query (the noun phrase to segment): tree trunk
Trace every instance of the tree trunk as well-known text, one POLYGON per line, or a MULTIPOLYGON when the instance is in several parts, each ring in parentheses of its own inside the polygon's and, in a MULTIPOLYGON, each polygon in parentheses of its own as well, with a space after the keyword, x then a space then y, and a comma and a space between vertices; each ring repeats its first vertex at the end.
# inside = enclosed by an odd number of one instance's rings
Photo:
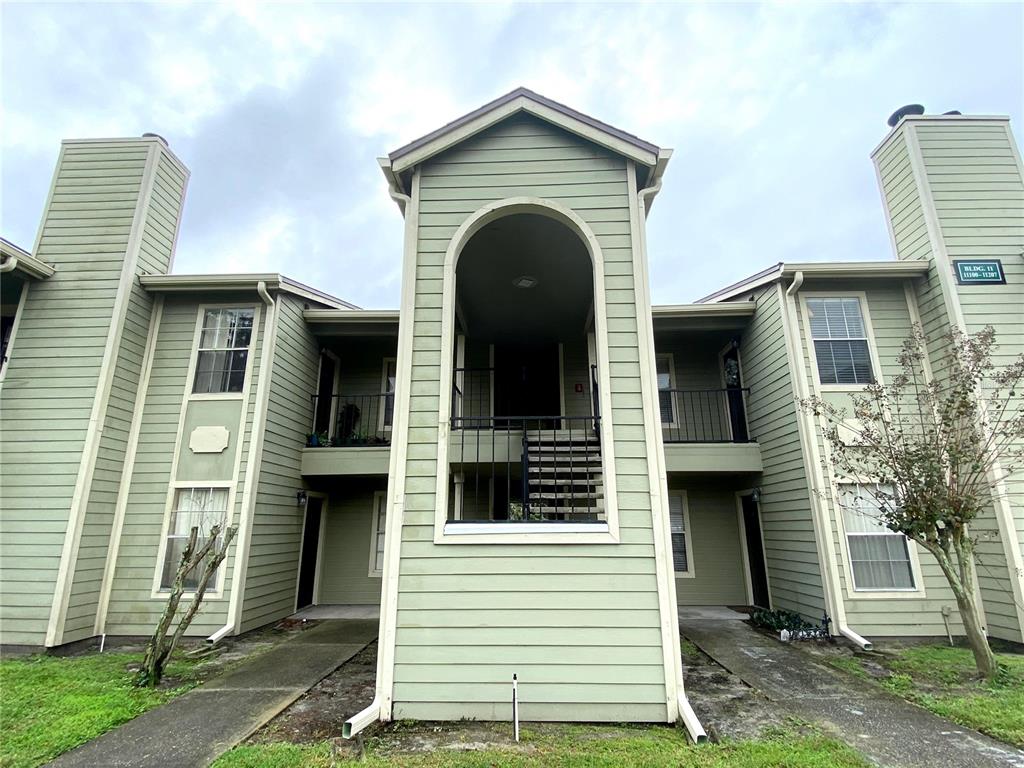
POLYGON ((934 555, 954 594, 966 637, 972 651, 979 674, 990 680, 994 678, 998 671, 998 665, 983 629, 978 609, 974 596, 974 572, 973 553, 970 546, 964 546, 962 542, 953 544, 958 561, 955 566, 949 552, 935 543, 920 541, 924 546, 934 555))
POLYGON ((979 608, 975 599, 975 586, 976 570, 973 555, 973 546, 965 527, 953 536, 953 547, 956 553, 961 580, 962 593, 956 593, 957 602, 968 641, 975 659, 976 666, 980 674, 988 680, 994 679, 998 672, 998 664, 983 629, 979 608))

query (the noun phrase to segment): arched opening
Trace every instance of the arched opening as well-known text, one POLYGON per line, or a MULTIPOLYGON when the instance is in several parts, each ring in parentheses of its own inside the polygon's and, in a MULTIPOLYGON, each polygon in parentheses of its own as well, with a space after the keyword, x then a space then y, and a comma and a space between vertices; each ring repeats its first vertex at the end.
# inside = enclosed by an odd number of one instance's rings
POLYGON ((449 521, 597 522, 604 519, 595 327, 594 262, 586 244, 569 225, 547 215, 516 211, 489 221, 475 231, 464 244, 454 266, 454 294, 451 472, 449 521))

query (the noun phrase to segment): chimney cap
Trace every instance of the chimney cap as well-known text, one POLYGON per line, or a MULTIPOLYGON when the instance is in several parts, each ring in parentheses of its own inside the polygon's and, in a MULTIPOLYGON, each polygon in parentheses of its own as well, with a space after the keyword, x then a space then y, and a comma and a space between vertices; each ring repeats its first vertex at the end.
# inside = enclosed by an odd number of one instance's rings
POLYGON ((911 115, 923 115, 926 109, 920 104, 908 104, 898 109, 888 118, 887 123, 889 127, 895 127, 900 120, 906 116, 911 115))
POLYGON ((169 147, 168 141, 164 137, 159 134, 152 132, 146 132, 142 134, 142 138, 155 138, 161 142, 165 147, 169 147))

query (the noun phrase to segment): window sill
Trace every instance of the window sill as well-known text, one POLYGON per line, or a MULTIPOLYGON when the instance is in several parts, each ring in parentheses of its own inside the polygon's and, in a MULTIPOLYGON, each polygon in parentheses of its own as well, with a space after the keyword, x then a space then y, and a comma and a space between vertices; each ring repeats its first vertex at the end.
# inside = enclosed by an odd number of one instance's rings
POLYGON ((567 544, 618 543, 618 539, 607 522, 592 523, 464 522, 446 522, 442 527, 435 528, 435 543, 462 543, 466 544, 489 543, 536 543, 567 544))
POLYGON ((678 571, 674 572, 674 576, 676 579, 680 579, 695 578, 695 574, 692 570, 690 571, 686 571, 680 572, 678 571))
POLYGON ((861 393, 867 387, 873 385, 869 383, 863 384, 818 384, 818 387, 821 392, 854 393, 861 393))
POLYGON ((205 400, 241 400, 245 396, 243 392, 234 393, 233 391, 228 393, 193 393, 188 396, 188 400, 192 401, 205 400))
POLYGON ((870 600, 893 599, 899 600, 904 599, 923 599, 926 597, 925 590, 917 588, 909 589, 883 589, 875 590, 854 588, 852 591, 848 591, 848 600, 859 600, 863 599, 870 600))

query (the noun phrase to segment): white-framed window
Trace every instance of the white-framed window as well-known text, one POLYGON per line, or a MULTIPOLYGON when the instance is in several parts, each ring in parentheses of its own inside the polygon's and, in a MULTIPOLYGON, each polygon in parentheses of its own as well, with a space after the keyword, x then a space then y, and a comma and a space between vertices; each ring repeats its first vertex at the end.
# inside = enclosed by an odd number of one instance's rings
POLYGON ((382 412, 382 428, 390 429, 393 424, 395 398, 396 374, 396 358, 385 358, 383 362, 382 387, 382 391, 384 398, 382 412))
POLYGON ((685 492, 676 491, 669 494, 669 505, 673 566, 676 576, 693 576, 692 544, 687 497, 685 492))
POLYGON ((656 367, 659 402, 660 419, 661 423, 666 425, 675 424, 675 411, 673 399, 674 394, 672 390, 674 386, 674 362, 672 353, 658 353, 656 357, 656 367))
MULTIPOLYGON (((159 589, 165 591, 171 588, 180 562, 181 556, 193 527, 198 528, 197 549, 206 540, 214 525, 224 525, 227 516, 229 489, 224 487, 183 487, 175 490, 164 546, 159 589)), ((194 591, 198 585, 202 567, 195 567, 184 581, 185 591, 194 591)), ((215 592, 219 576, 215 573, 210 582, 210 590, 215 592)), ((215 546, 219 546, 220 537, 215 546)))
POLYGON ((884 499, 892 493, 890 487, 858 483, 844 483, 839 485, 839 496, 854 587, 855 591, 913 591, 917 589, 908 538, 902 534, 886 528, 880 519, 880 496, 884 499))
POLYGON ((386 494, 382 492, 375 492, 373 502, 369 561, 369 576, 382 576, 385 547, 386 521, 386 494))
POLYGON ((242 393, 244 387, 253 328, 254 308, 209 308, 205 310, 199 340, 192 394, 242 393))
POLYGON ((806 304, 810 334, 813 342, 819 381, 822 385, 867 385, 875 381, 868 336, 860 299, 856 296, 838 296, 834 297, 807 297, 806 304))

